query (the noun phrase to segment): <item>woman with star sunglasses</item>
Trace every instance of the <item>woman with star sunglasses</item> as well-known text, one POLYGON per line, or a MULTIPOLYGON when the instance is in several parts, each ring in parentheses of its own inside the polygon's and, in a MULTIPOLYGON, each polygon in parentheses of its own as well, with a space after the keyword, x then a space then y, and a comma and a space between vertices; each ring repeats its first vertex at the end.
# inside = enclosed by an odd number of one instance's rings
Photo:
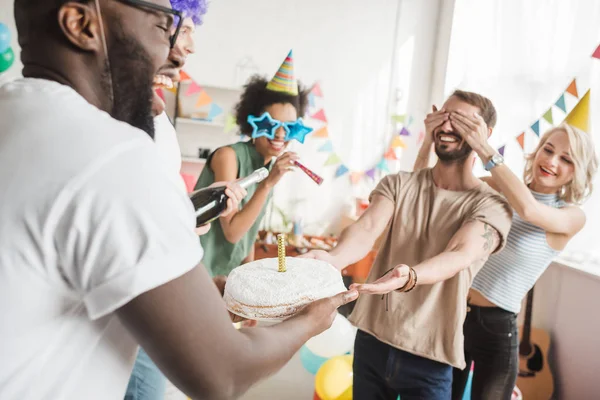
MULTIPOLYGON (((269 199, 273 188, 287 172, 293 169, 293 162, 298 159, 297 154, 285 151, 291 140, 304 141, 304 136, 312 130, 304 126, 300 117, 305 113, 308 100, 308 92, 299 87, 293 78, 288 86, 275 82, 277 75, 270 81, 255 75, 247 84, 239 102, 236 107, 236 119, 242 134, 252 137, 250 141, 238 143, 220 148, 210 155, 196 185, 197 188, 206 187, 216 181, 233 181, 244 177, 261 167, 267 167, 270 171, 268 178, 256 186, 247 189, 248 195, 240 204, 240 210, 219 219, 219 223, 213 223, 210 232, 200 237, 205 253, 202 261, 212 276, 227 275, 236 267, 254 259, 254 242, 269 199)), ((286 61, 292 62, 289 55, 286 61)))

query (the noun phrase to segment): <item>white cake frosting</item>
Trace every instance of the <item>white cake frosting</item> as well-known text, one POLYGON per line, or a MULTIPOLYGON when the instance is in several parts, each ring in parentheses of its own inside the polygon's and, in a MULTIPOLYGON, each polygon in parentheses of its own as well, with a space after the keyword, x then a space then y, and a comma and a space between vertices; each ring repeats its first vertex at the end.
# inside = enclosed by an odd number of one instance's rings
POLYGON ((334 295, 346 290, 340 272, 328 263, 319 260, 286 257, 286 272, 278 272, 278 258, 262 259, 246 264, 234 269, 229 275, 226 282, 224 298, 229 311, 247 318, 279 319, 291 316, 308 304, 316 300, 334 295))

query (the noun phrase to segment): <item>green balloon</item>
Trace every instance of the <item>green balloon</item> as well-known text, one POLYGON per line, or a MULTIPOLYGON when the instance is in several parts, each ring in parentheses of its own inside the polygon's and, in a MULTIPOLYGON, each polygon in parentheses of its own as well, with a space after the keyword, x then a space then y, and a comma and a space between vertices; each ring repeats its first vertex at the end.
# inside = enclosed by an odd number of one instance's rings
POLYGON ((4 72, 10 68, 14 62, 15 57, 14 52, 11 48, 7 49, 4 53, 0 54, 0 73, 4 72))

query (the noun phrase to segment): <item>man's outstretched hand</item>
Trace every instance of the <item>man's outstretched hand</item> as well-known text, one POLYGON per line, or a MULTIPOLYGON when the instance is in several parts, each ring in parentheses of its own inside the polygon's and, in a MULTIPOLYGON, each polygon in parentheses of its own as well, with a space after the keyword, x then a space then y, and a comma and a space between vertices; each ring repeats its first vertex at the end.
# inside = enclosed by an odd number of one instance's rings
POLYGON ((386 274, 372 283, 360 284, 351 284, 350 289, 356 290, 362 294, 386 294, 403 287, 407 282, 409 278, 410 268, 406 265, 402 264, 397 266, 386 274))

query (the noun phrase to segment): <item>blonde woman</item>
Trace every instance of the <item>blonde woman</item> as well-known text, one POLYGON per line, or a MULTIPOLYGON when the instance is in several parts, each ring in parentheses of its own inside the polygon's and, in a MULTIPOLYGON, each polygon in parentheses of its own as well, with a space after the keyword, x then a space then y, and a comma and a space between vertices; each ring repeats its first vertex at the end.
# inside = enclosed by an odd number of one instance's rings
MULTIPOLYGON (((503 162, 503 158, 487 143, 488 127, 478 114, 468 115, 459 111, 450 113, 441 110, 430 113, 425 121, 428 133, 439 124, 450 123, 458 140, 464 139, 480 157, 492 177, 481 179, 504 195, 514 210, 513 222, 504 251, 491 256, 475 278, 469 293, 469 310, 464 325, 466 365, 474 360, 475 364, 471 395, 476 399, 510 399, 517 378, 518 354, 517 314, 520 310, 522 300, 554 258, 585 225, 585 215, 579 207, 592 192, 592 183, 598 163, 590 135, 564 123, 546 132, 533 153, 527 156, 523 183, 503 162)), ((454 371, 453 398, 461 400, 470 368, 454 371)), ((429 150, 427 142, 421 150, 415 168, 426 166, 429 150)))

